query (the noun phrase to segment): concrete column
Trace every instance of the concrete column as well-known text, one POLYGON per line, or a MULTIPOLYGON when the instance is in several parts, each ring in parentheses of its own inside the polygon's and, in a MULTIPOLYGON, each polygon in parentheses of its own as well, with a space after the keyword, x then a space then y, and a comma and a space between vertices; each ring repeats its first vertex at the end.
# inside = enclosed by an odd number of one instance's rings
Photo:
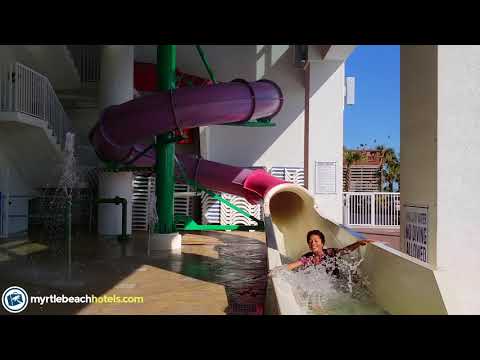
POLYGON ((406 249, 405 208, 410 205, 428 207, 428 229, 427 246, 428 262, 435 267, 435 278, 448 314, 480 314, 480 284, 476 276, 480 273, 480 244, 478 237, 480 210, 480 196, 478 191, 480 144, 478 137, 480 126, 480 46, 453 46, 441 45, 435 46, 401 46, 401 160, 402 164, 401 197, 402 215, 401 236, 402 250, 406 249))
MULTIPOLYGON (((102 50, 101 61, 101 75, 99 99, 99 106, 100 112, 109 106, 123 103, 133 99, 134 49, 133 45, 105 45, 102 50)), ((120 196, 127 199, 128 204, 127 209, 127 233, 131 234, 133 190, 132 187, 133 173, 129 172, 121 172, 117 173, 103 173, 99 178, 99 198, 120 196)), ((98 230, 101 235, 117 235, 121 234, 121 206, 109 204, 100 204, 98 214, 98 230)))
POLYGON ((308 146, 306 160, 308 164, 307 174, 308 182, 308 188, 314 195, 322 215, 338 223, 342 223, 343 214, 342 210, 343 144, 343 120, 345 87, 344 82, 344 61, 309 61, 306 69, 307 73, 306 89, 307 95, 306 100, 307 116, 306 133, 308 146), (317 179, 316 168, 316 162, 320 162, 324 169, 333 170, 330 178, 333 186, 328 189, 321 189, 316 186, 317 179))
POLYGON ((99 108, 103 109, 109 106, 120 104, 133 99, 134 69, 134 46, 130 45, 104 45, 102 49, 101 58, 101 72, 99 100, 99 108))

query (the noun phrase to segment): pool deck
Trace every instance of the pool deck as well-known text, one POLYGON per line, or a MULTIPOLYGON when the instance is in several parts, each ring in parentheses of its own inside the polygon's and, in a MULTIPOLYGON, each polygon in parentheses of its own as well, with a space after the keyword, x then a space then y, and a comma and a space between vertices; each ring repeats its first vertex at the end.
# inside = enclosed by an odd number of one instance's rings
MULTIPOLYGON (((93 295, 98 296, 143 297, 143 303, 49 304, 30 304, 22 314, 38 314, 133 315, 197 315, 262 314, 266 288, 266 256, 265 235, 261 232, 191 232, 183 234, 181 252, 159 252, 147 257, 147 246, 148 234, 140 232, 134 233, 132 243, 127 249, 126 256, 121 255, 120 247, 114 239, 107 240, 94 235, 74 230, 72 240, 73 260, 71 281, 66 282, 63 249, 53 251, 40 237, 13 239, 0 242, 0 292, 12 285, 22 286, 29 295, 38 296, 60 295, 73 296, 93 295)), ((357 228, 353 229, 362 233, 369 239, 381 241, 399 250, 400 245, 399 229, 357 228)), ((8 313, 0 305, 0 315, 8 313)))
MULTIPOLYGON (((264 232, 235 232, 219 232, 187 233, 183 236, 181 253, 161 252, 146 256, 147 233, 137 233, 133 235, 132 246, 127 249, 127 256, 122 256, 115 241, 99 240, 96 236, 77 232, 72 239, 73 261, 71 281, 66 281, 62 251, 51 251, 44 243, 23 239, 0 243, 0 290, 15 285, 23 287, 30 296, 48 296, 52 294, 70 296, 94 295, 98 297, 103 295, 132 296, 143 296, 143 303, 65 304, 30 304, 22 314, 42 314, 133 315, 141 314, 156 315, 214 315, 237 314, 261 314, 266 290, 266 252, 264 232)), ((8 314, 1 306, 0 314, 8 314)))

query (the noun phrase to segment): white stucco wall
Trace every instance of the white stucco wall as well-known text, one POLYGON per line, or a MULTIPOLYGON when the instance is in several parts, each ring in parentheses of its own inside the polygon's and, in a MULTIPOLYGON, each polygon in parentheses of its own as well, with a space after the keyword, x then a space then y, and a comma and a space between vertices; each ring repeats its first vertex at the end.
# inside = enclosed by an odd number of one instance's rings
POLYGON ((73 60, 68 50, 65 45, 0 45, 0 63, 12 63, 17 61, 46 76, 52 85, 56 90, 63 89, 73 89, 81 87, 80 80, 78 72, 75 67, 73 60))
POLYGON ((477 162, 480 155, 480 66, 480 46, 438 46, 438 81, 437 164, 437 265, 448 270, 445 274, 450 285, 463 289, 460 293, 449 291, 451 307, 459 312, 480 314, 480 284, 477 279, 480 272, 480 244, 478 240, 480 211, 480 194, 478 190, 478 179, 480 179, 480 167, 477 162))
POLYGON ((84 109, 70 109, 66 110, 67 114, 68 115, 75 132, 75 138, 77 153, 76 153, 78 161, 82 165, 95 166, 101 163, 90 144, 88 137, 89 132, 98 121, 100 116, 99 108, 86 108, 84 109))
POLYGON ((315 199, 322 213, 338 223, 342 222, 343 145, 343 121, 345 84, 344 79, 345 74, 343 61, 311 61, 309 65, 307 76, 309 76, 309 144, 308 187, 311 192, 315 194, 315 199), (316 193, 315 161, 324 162, 335 162, 335 193, 321 194, 316 193))
MULTIPOLYGON (((478 237, 480 210, 480 196, 477 189, 480 176, 480 168, 477 164, 480 151, 478 136, 480 128, 480 105, 478 101, 480 94, 480 46, 402 46, 401 53, 401 136, 402 180, 401 197, 402 205, 408 202, 428 204, 430 208, 429 225, 429 252, 433 257, 431 262, 436 265, 436 279, 449 314, 480 314, 480 286, 478 280, 480 269, 480 243, 478 237)), ((404 241, 404 233, 402 228, 402 244, 404 241)))
POLYGON ((19 174, 15 166, 15 163, 5 155, 4 151, 2 151, 2 147, 0 145, 0 192, 5 193, 9 193, 12 195, 28 195, 32 193, 32 189, 23 179, 19 174))
POLYGON ((15 56, 13 51, 10 46, 6 45, 0 45, 0 64, 7 64, 12 62, 15 61, 15 56))
MULTIPOLYGON (((401 210, 405 209, 405 205, 418 206, 429 206, 428 257, 432 265, 436 265, 436 244, 435 240, 436 226, 436 203, 437 183, 436 179, 437 169, 436 154, 437 116, 437 55, 436 46, 401 46, 401 121, 400 126, 401 138, 401 210)), ((401 211, 401 249, 406 252, 404 243, 405 223, 405 211, 401 211)))

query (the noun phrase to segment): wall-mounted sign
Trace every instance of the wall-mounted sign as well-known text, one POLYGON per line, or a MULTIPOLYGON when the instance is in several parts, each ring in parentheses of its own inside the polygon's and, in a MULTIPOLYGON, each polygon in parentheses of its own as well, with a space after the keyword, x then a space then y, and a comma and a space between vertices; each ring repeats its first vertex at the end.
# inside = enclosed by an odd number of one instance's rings
POLYGON ((315 194, 336 194, 336 162, 327 162, 315 161, 315 194))
POLYGON ((404 227, 405 250, 407 254, 420 260, 428 263, 428 207, 405 206, 405 229, 404 227))

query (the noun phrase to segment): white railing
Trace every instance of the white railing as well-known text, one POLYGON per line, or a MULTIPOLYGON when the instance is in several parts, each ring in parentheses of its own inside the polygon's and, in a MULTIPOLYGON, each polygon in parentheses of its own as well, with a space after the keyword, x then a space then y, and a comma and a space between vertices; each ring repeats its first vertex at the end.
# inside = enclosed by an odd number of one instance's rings
POLYGON ((344 224, 351 226, 367 226, 390 227, 396 227, 400 226, 400 193, 376 192, 346 192, 344 195, 344 224))
POLYGON ((67 47, 71 54, 74 62, 80 75, 81 81, 83 86, 87 86, 94 83, 98 82, 100 78, 100 55, 101 47, 97 45, 69 45, 67 47))
POLYGON ((70 122, 65 112, 61 103, 47 77, 19 63, 3 65, 0 68, 0 111, 7 112, 20 112, 46 121, 50 130, 51 128, 53 133, 63 150, 65 139, 65 134, 71 130, 70 122))

